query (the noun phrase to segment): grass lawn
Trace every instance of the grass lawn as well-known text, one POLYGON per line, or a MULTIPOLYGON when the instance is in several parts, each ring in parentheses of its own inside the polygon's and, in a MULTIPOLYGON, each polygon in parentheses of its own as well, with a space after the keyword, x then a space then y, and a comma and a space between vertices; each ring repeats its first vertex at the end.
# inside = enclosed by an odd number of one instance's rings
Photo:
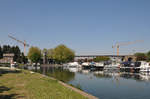
POLYGON ((36 73, 31 74, 29 71, 22 70, 19 72, 1 72, 4 71, 0 69, 0 99, 88 99, 78 93, 73 91, 70 89, 62 85, 56 80, 49 79, 48 77, 44 77, 43 75, 36 73))

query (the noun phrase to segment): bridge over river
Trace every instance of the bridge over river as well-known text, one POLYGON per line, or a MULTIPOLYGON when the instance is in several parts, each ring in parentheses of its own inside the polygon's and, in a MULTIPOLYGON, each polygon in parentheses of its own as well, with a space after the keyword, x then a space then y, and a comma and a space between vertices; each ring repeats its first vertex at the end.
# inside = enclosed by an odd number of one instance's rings
POLYGON ((117 61, 115 60, 120 61, 121 61, 125 59, 126 60, 128 60, 128 58, 133 58, 133 55, 76 55, 74 60, 76 61, 79 60, 83 60, 87 59, 88 60, 93 59, 99 56, 104 56, 108 57, 112 60, 117 61))

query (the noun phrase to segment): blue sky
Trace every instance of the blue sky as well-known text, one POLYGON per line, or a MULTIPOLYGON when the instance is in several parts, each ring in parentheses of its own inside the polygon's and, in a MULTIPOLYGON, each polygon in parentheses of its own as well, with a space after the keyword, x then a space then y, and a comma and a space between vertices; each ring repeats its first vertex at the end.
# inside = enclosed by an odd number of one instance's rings
POLYGON ((150 50, 150 16, 150 0, 0 0, 0 45, 6 44, 15 45, 19 45, 22 50, 23 46, 16 42, 8 38, 7 34, 11 34, 17 38, 21 40, 26 40, 29 45, 33 46, 37 46, 41 48, 41 49, 46 48, 52 48, 60 44, 64 44, 71 48, 78 54, 115 54, 111 46, 117 42, 125 42, 139 40, 144 40, 144 42, 120 47, 120 54, 130 54, 134 52, 145 52, 150 50))

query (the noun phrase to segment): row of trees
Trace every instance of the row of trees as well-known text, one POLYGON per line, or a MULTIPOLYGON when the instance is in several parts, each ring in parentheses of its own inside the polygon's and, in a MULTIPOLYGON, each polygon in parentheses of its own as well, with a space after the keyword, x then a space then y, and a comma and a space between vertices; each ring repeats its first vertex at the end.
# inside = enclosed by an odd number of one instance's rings
POLYGON ((45 49, 41 50, 37 47, 32 47, 30 48, 28 53, 28 57, 31 61, 35 63, 39 62, 45 52, 47 55, 48 59, 52 59, 55 60, 56 63, 65 63, 73 60, 75 56, 75 55, 74 51, 69 48, 66 46, 62 44, 60 45, 59 45, 53 49, 45 49))
POLYGON ((135 53, 134 56, 135 56, 137 61, 150 61, 150 51, 146 53, 135 53))
POLYGON ((94 62, 106 61, 110 60, 110 58, 106 56, 99 56, 93 59, 94 62))
POLYGON ((26 63, 27 62, 27 58, 23 55, 25 54, 21 52, 18 46, 2 45, 4 46, 1 47, 0 45, 0 59, 3 58, 3 54, 10 53, 14 53, 14 61, 19 62, 17 63, 22 63, 22 62, 26 63))

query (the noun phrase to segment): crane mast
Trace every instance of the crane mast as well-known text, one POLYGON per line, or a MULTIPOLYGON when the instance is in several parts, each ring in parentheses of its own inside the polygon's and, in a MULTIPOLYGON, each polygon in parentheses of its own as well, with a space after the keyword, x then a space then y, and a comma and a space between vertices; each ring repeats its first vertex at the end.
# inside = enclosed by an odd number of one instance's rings
POLYGON ((8 37, 22 44, 23 44, 24 48, 24 55, 26 55, 26 47, 30 47, 29 46, 24 39, 24 41, 19 40, 14 37, 10 35, 8 35, 8 37))

